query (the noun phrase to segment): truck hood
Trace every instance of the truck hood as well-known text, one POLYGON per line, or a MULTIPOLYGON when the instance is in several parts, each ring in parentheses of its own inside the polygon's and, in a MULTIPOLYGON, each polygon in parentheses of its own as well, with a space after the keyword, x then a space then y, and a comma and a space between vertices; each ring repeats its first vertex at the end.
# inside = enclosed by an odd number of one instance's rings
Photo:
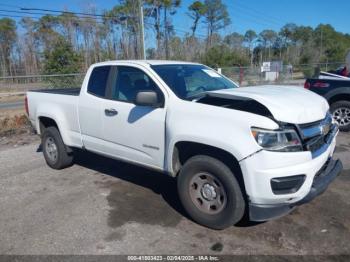
POLYGON ((220 90, 208 92, 210 94, 216 95, 224 99, 249 99, 254 100, 268 109, 272 115, 274 119, 283 122, 295 124, 301 124, 314 122, 325 118, 327 111, 329 110, 329 106, 326 100, 322 97, 312 92, 297 86, 285 86, 265 85, 267 86, 247 87, 241 88, 220 90))

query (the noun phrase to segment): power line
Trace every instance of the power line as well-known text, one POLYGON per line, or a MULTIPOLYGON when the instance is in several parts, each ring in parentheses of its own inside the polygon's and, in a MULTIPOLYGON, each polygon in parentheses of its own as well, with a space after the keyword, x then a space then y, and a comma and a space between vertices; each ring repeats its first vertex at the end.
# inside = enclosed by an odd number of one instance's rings
MULTIPOLYGON (((55 17, 59 17, 58 15, 54 15, 47 13, 43 13, 23 11, 10 10, 0 9, 0 12, 7 12, 23 14, 44 15, 50 15, 55 17)), ((0 16, 8 17, 13 18, 25 18, 40 19, 40 17, 27 16, 19 15, 9 15, 5 14, 5 15, 0 14, 0 16)), ((171 29, 177 32, 188 34, 192 33, 184 29, 172 27, 174 28, 171 29)), ((86 21, 80 19, 83 18, 92 18, 94 17, 81 16, 77 16, 75 19, 73 16, 73 19, 78 21, 82 23, 86 23, 86 21)), ((206 39, 206 36, 202 34, 196 34, 196 37, 202 39, 206 39)), ((144 22, 144 24, 155 27, 155 24, 148 22, 144 22)), ((94 20, 94 22, 101 24, 106 24, 102 21, 94 20)), ((166 25, 160 24, 162 25, 158 25, 163 29, 167 27, 166 25)), ((115 17, 107 16, 108 19, 115 19, 118 17, 115 17)), ((75 14, 75 12, 65 12, 65 11, 62 13, 66 13, 75 14)), ((98 18, 103 18, 99 16, 98 16, 98 18)))
MULTIPOLYGON (((77 15, 85 15, 95 17, 99 17, 105 19, 119 19, 118 17, 114 16, 107 15, 101 14, 85 13, 68 11, 58 10, 47 9, 35 8, 21 8, 21 10, 33 10, 49 12, 62 13, 67 13, 77 15)), ((190 34, 190 32, 184 29, 180 28, 174 28, 175 31, 180 31, 185 32, 190 34)), ((143 22, 146 24, 150 25, 155 26, 155 24, 147 22, 143 22)), ((164 28, 166 27, 165 25, 161 25, 159 26, 164 28)), ((200 34, 197 34, 197 36, 200 36, 200 34)), ((207 36, 201 35, 202 36, 206 37, 207 36)))
MULTIPOLYGON (((21 11, 0 9, 0 11, 14 13, 18 13, 38 15, 53 15, 49 13, 71 14, 75 15, 79 18, 91 18, 95 17, 104 20, 104 21, 109 20, 116 20, 120 22, 127 19, 127 17, 119 17, 113 16, 106 14, 101 14, 82 12, 75 12, 67 10, 46 9, 42 8, 33 8, 21 7, 12 5, 0 4, 4 6, 10 6, 15 7, 21 9, 21 11), (42 12, 29 12, 31 11, 44 11, 42 12)), ((270 18, 263 13, 252 8, 246 6, 240 3, 235 3, 235 7, 233 4, 225 4, 230 7, 239 9, 241 10, 245 10, 245 12, 238 12, 234 14, 242 19, 246 19, 251 21, 255 23, 261 23, 267 25, 272 25, 281 27, 281 24, 277 23, 274 17, 270 18), (264 18, 260 17, 262 14, 264 18)), ((182 32, 188 34, 192 33, 185 29, 177 27, 173 27, 173 30, 177 32, 182 32)), ((195 37, 207 39, 207 35, 197 33, 195 37)), ((148 22, 143 23, 151 26, 155 26, 155 24, 148 22)), ((168 26, 165 25, 158 25, 164 29, 168 26)), ((100 22, 96 20, 96 22, 100 22)))
POLYGON ((237 8, 242 10, 242 9, 249 13, 253 16, 258 17, 263 20, 268 21, 274 24, 279 24, 281 23, 281 19, 279 18, 277 18, 271 15, 255 9, 249 6, 243 4, 239 2, 238 2, 231 4, 226 4, 233 8, 237 8))
POLYGON ((60 10, 45 9, 37 8, 26 8, 22 7, 20 8, 21 10, 32 11, 30 10, 37 11, 41 11, 57 13, 68 13, 78 15, 94 16, 97 17, 107 17, 103 14, 97 14, 89 13, 75 12, 60 10))
POLYGON ((261 20, 257 18, 255 18, 243 13, 236 13, 235 16, 240 18, 240 19, 252 22, 259 24, 263 24, 268 27, 275 26, 281 27, 281 25, 267 22, 263 20, 261 20))
POLYGON ((274 22, 270 20, 261 18, 261 17, 251 14, 240 11, 236 11, 238 12, 234 13, 235 16, 244 16, 252 20, 253 21, 267 25, 271 26, 271 25, 275 26, 279 26, 279 28, 282 24, 274 22))
POLYGON ((238 11, 234 13, 234 16, 237 16, 241 18, 239 19, 243 19, 256 23, 263 24, 268 27, 272 26, 276 26, 280 28, 285 25, 281 21, 275 18, 264 13, 251 8, 240 3, 235 3, 234 5, 232 4, 225 4, 231 8, 238 10, 238 11))
MULTIPOLYGON (((14 10, 2 9, 1 9, 0 10, 1 12, 16 13, 21 14, 25 14, 42 15, 52 15, 48 13, 38 12, 21 11, 14 10)), ((93 18, 90 16, 77 16, 80 18, 93 18)), ((61 15, 68 13, 71 13, 69 12, 62 12, 61 15)), ((54 16, 57 17, 57 15, 54 16)))
MULTIPOLYGON (((75 12, 64 10, 43 9, 39 8, 21 8, 22 11, 14 10, 0 9, 0 11, 4 12, 24 14, 39 15, 51 15, 57 17, 59 16, 57 15, 53 15, 47 12, 51 12, 63 14, 68 14, 77 15, 76 19, 80 22, 86 22, 81 20, 80 18, 96 18, 104 20, 116 20, 120 22, 124 21, 119 18, 119 17, 101 14, 97 14, 82 12, 75 12), (29 10, 44 11, 42 12, 33 12, 29 10), (23 11, 23 10, 27 10, 28 11, 23 11)), ((187 34, 191 34, 192 33, 183 28, 176 27, 172 27, 172 28, 175 32, 179 32, 187 34)), ((202 39, 206 39, 207 37, 206 35, 198 33, 196 33, 196 37, 202 39)), ((155 27, 155 24, 145 21, 144 24, 155 27)), ((164 29, 168 27, 165 25, 161 24, 160 27, 164 29)), ((99 23, 104 24, 104 21, 101 21, 95 20, 96 23, 99 23)), ((25 17, 33 18, 37 19, 39 17, 31 17, 27 16, 25 17)), ((254 22, 256 22, 260 23, 260 21, 254 20, 254 22)), ((15 17, 21 17, 19 16, 12 16, 15 17)), ((242 14, 238 14, 239 17, 242 14)), ((128 18, 124 18, 125 21, 128 18)), ((9 15, 5 16, 9 17, 9 15)))
POLYGON ((36 19, 40 19, 40 17, 26 16, 13 15, 1 14, 0 15, 1 17, 16 18, 29 18, 36 19))
MULTIPOLYGON (((36 17, 32 16, 20 15, 14 15, 4 14, 0 14, 0 16, 12 18, 26 18, 39 19, 36 21, 39 21, 43 16, 36 17)), ((76 20, 75 21, 79 20, 79 22, 86 23, 88 22, 80 19, 85 17, 77 17, 72 19, 76 20)), ((95 23, 104 24, 104 22, 100 21, 94 20, 95 23)), ((48 15, 50 14, 46 14, 44 15, 48 15)), ((57 17, 59 16, 55 16, 53 17, 57 17)), ((2 12, 1 9, 0 12, 2 12)), ((30 14, 29 12, 28 14, 30 14)), ((35 14, 34 12, 33 14, 35 14)))
POLYGON ((4 6, 14 8, 22 8, 19 6, 6 4, 1 4, 0 2, 0 6, 4 6))

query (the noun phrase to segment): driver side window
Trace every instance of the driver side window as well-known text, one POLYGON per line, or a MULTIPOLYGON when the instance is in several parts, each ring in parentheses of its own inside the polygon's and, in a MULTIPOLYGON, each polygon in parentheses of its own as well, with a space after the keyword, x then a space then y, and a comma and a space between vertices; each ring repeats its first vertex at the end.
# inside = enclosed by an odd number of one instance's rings
POLYGON ((125 66, 117 66, 117 76, 115 84, 112 88, 112 99, 115 100, 128 102, 132 103, 135 101, 136 95, 139 91, 156 91, 159 96, 161 92, 154 82, 146 73, 141 70, 137 68, 125 66))

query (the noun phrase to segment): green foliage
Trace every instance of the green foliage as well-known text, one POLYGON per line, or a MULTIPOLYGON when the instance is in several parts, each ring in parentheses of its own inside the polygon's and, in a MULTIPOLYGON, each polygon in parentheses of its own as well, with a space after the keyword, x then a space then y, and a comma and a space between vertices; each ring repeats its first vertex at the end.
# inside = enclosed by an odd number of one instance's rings
POLYGON ((37 41, 41 43, 43 48, 45 51, 50 50, 53 42, 58 40, 57 39, 61 36, 58 32, 58 28, 60 20, 57 16, 49 15, 43 15, 34 25, 35 36, 37 40, 37 41))
POLYGON ((189 11, 193 12, 193 15, 204 15, 206 11, 206 6, 200 1, 195 1, 188 7, 189 11))
POLYGON ((181 4, 181 0, 145 0, 144 2, 146 7, 145 12, 146 16, 153 19, 153 26, 156 33, 157 47, 157 57, 162 56, 162 49, 165 49, 165 57, 168 59, 170 55, 169 44, 169 37, 174 34, 174 28, 172 24, 171 19, 169 19, 169 15, 174 15, 181 4), (161 46, 163 38, 164 38, 164 46, 161 46))
POLYGON ((243 54, 242 53, 235 50, 232 50, 225 45, 218 45, 220 46, 215 46, 209 49, 205 54, 202 59, 202 62, 207 65, 215 68, 219 67, 240 66, 245 66, 249 64, 249 60, 248 57, 243 54))
POLYGON ((327 24, 325 25, 321 24, 314 29, 313 35, 315 42, 320 49, 320 62, 335 61, 343 61, 346 55, 350 43, 350 39, 344 35, 337 32, 335 30, 331 25, 327 24))
POLYGON ((192 32, 192 36, 194 36, 198 25, 198 23, 202 17, 203 17, 207 10, 205 5, 200 1, 194 1, 188 8, 189 12, 188 14, 193 21, 193 24, 191 28, 192 32))
POLYGON ((229 47, 237 49, 242 49, 244 40, 244 36, 238 33, 235 32, 230 34, 226 36, 225 35, 223 42, 229 46, 229 47))
POLYGON ((11 71, 10 66, 10 60, 11 52, 12 50, 17 37, 16 30, 16 24, 14 20, 7 18, 2 18, 0 21, 0 55, 1 59, 0 62, 3 66, 2 70, 0 70, 6 74, 7 74, 11 71))
POLYGON ((256 33, 254 30, 247 30, 244 36, 244 41, 248 43, 249 44, 250 44, 257 38, 257 34, 256 33))
POLYGON ((276 32, 272 30, 266 29, 267 30, 263 30, 259 35, 260 41, 264 43, 266 45, 270 47, 272 46, 277 39, 277 34, 276 32))
POLYGON ((205 12, 204 16, 205 18, 205 22, 207 25, 209 34, 208 36, 210 42, 211 40, 211 36, 215 33, 229 25, 231 22, 227 9, 226 5, 223 4, 221 0, 206 0, 204 2, 205 8, 205 12))
POLYGON ((0 21, 0 41, 1 43, 5 43, 7 44, 15 41, 16 37, 16 25, 15 21, 9 18, 1 18, 0 21))
POLYGON ((53 46, 52 51, 45 51, 45 57, 44 74, 66 74, 80 72, 81 64, 81 59, 80 55, 75 52, 70 44, 65 40, 61 37, 55 42, 53 46))
MULTIPOLYGON (((231 22, 227 8, 223 0, 193 0, 188 3, 187 15, 192 19, 187 28, 179 28, 173 25, 172 15, 176 13, 181 3, 181 0, 144 0, 145 31, 155 30, 153 34, 146 34, 147 46, 147 59, 169 59, 193 61, 199 61, 215 67, 235 66, 240 65, 255 67, 265 61, 280 60, 287 64, 293 64, 295 69, 299 64, 308 64, 345 62, 345 56, 350 48, 350 35, 338 32, 329 24, 320 24, 315 28, 289 23, 282 27, 279 32, 267 28, 261 32, 247 30, 244 35, 233 31, 228 32, 223 30, 231 22), (206 37, 197 33, 198 27, 203 22, 206 28, 206 37)), ((38 20, 27 17, 21 20, 21 30, 16 31, 16 21, 5 17, 0 20, 0 72, 4 75, 33 74, 44 72, 49 74, 83 72, 93 63, 111 59, 137 59, 141 57, 141 46, 139 16, 139 1, 133 0, 116 0, 116 4, 113 8, 104 11, 104 17, 82 16, 67 12, 59 14, 42 16, 38 20)), ((297 67, 307 75, 313 74, 313 65, 309 68, 297 67)), ((94 13, 97 11, 92 8, 85 13, 94 13)), ((334 69, 327 65, 327 69, 334 69)))
POLYGON ((304 78, 312 78, 314 75, 315 69, 309 66, 310 67, 306 67, 302 69, 303 74, 304 76, 304 78))

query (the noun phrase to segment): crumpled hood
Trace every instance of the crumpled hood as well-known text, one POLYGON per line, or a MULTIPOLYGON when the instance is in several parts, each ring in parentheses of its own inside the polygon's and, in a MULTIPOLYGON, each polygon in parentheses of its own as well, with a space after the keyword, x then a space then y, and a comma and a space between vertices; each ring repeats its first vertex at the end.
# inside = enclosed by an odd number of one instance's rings
POLYGON ((267 86, 247 87, 214 91, 208 93, 215 93, 224 95, 228 100, 232 96, 250 98, 264 105, 272 114, 276 120, 288 123, 297 124, 311 123, 325 118, 326 113, 329 109, 329 106, 326 100, 322 97, 312 92, 297 86, 287 86, 265 85, 267 86))

